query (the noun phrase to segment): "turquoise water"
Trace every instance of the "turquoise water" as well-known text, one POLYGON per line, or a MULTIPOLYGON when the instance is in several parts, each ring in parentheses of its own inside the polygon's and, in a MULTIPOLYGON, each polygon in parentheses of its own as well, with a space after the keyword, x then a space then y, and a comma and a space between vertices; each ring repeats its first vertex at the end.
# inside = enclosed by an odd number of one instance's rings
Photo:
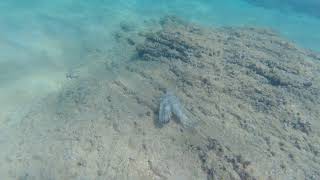
POLYGON ((15 104, 19 101, 27 100, 40 94, 57 90, 66 70, 89 60, 85 53, 89 50, 97 48, 105 50, 112 47, 114 42, 112 34, 117 28, 120 22, 127 21, 138 24, 143 29, 143 20, 155 19, 169 14, 178 16, 191 21, 209 26, 255 26, 271 28, 292 41, 297 42, 300 46, 320 52, 320 20, 314 17, 299 13, 274 9, 265 9, 261 7, 256 7, 243 1, 238 0, 216 1, 185 1, 181 0, 167 1, 153 1, 143 0, 127 1, 123 0, 117 1, 100 0, 88 1, 32 1, 24 2, 7 0, 0 2, 0 36, 1 58, 0 75, 2 97, 6 102, 5 108, 9 108, 11 103, 15 104))
MULTIPOLYGON (((287 9, 272 7, 257 6, 241 0, 227 0, 223 1, 215 0, 160 0, 156 1, 146 0, 76 0, 64 0, 48 1, 32 0, 28 1, 8 0, 1 0, 0 5, 0 127, 5 138, 13 132, 8 128, 16 122, 7 122, 11 119, 18 122, 25 112, 32 108, 35 102, 53 93, 60 92, 64 85, 69 82, 65 75, 71 70, 91 62, 93 58, 87 54, 94 51, 105 52, 104 57, 115 60, 119 58, 113 52, 116 42, 114 38, 114 33, 119 30, 119 25, 124 22, 132 24, 139 30, 147 29, 145 22, 155 21, 167 15, 174 15, 191 22, 210 27, 237 26, 244 27, 249 26, 262 27, 274 30, 282 36, 302 47, 320 53, 320 18, 301 11, 297 12, 293 9, 287 9)), ((7 146, 9 152, 9 142, 0 138, 0 150, 7 146)))

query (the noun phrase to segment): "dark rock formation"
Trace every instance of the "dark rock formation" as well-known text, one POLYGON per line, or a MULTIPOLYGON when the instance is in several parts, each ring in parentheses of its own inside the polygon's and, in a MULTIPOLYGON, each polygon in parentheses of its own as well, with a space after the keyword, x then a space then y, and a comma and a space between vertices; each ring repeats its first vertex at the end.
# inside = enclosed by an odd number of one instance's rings
POLYGON ((314 53, 300 48, 269 30, 254 28, 233 28, 229 27, 216 29, 203 28, 183 21, 173 17, 167 17, 160 21, 163 28, 151 33, 146 33, 144 42, 136 46, 140 66, 157 67, 148 71, 138 72, 153 81, 164 83, 169 80, 174 82, 180 97, 184 97, 185 106, 194 116, 204 122, 203 128, 209 130, 205 134, 210 137, 222 137, 213 142, 228 144, 230 153, 225 157, 216 159, 222 153, 210 151, 217 145, 208 145, 199 149, 199 158, 209 179, 236 176, 231 172, 235 172, 240 179, 254 179, 260 170, 253 172, 256 163, 262 168, 265 164, 270 164, 270 156, 277 158, 279 154, 288 153, 282 161, 272 165, 273 168, 277 167, 277 177, 283 177, 296 176, 288 173, 287 169, 295 169, 301 178, 315 173, 316 169, 309 169, 309 167, 320 167, 319 161, 312 160, 319 151, 319 132, 320 125, 319 121, 320 113, 319 109, 320 99, 320 67, 319 54, 314 53), (247 152, 259 155, 260 162, 239 160, 234 154, 242 154, 247 152), (238 128, 244 130, 247 138, 244 142, 237 141, 243 134, 234 129, 238 128), (300 162, 288 163, 296 156, 309 160, 300 162), (221 128, 239 135, 221 135, 221 128), (279 140, 286 142, 278 149, 272 144, 279 140), (216 163, 223 164, 226 174, 221 171, 216 163), (304 155, 301 151, 305 150, 308 155, 304 155), (155 75, 152 71, 162 72, 155 75), (215 163, 211 163, 208 159, 212 159, 215 163), (264 161, 260 157, 265 157, 264 161))

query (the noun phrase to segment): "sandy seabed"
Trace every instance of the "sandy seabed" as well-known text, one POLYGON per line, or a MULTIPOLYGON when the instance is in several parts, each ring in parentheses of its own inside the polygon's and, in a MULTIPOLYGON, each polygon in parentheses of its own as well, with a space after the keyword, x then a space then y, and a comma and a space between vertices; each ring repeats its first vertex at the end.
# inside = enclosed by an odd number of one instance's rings
POLYGON ((320 179, 320 158, 320 120, 320 55, 303 49, 284 39, 270 30, 255 28, 237 28, 233 27, 209 28, 189 23, 175 17, 167 16, 158 21, 145 21, 147 28, 139 29, 134 24, 123 22, 113 34, 117 43, 112 50, 113 56, 107 55, 99 49, 90 51, 91 62, 71 71, 66 76, 68 81, 58 93, 53 93, 37 102, 8 132, 2 132, 1 142, 8 141, 8 146, 0 154, 0 176, 5 179, 34 180, 76 179, 80 180, 95 179, 136 180, 165 179, 171 180, 230 179, 320 179), (183 105, 188 118, 196 123, 192 128, 186 128, 176 121, 171 121, 160 128, 156 124, 161 95, 168 89, 172 90, 183 105))

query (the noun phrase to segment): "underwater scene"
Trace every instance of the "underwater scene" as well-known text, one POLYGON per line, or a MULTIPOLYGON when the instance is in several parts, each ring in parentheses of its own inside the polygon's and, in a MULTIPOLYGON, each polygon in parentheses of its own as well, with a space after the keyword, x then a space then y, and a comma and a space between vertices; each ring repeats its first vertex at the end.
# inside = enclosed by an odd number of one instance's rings
POLYGON ((316 0, 165 0, 57 0, 53 1, 41 0, 20 1, 16 0, 1 0, 0 5, 0 180, 316 180, 320 178, 320 1, 316 0))

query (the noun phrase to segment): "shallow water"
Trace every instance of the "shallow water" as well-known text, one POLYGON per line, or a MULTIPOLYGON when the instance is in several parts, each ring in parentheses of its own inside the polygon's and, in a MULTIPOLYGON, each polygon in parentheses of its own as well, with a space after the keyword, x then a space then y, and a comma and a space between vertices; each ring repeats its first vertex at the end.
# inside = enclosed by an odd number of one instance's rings
POLYGON ((232 0, 222 2, 218 1, 184 1, 180 0, 152 2, 147 0, 126 1, 122 0, 117 2, 96 0, 91 2, 81 1, 61 1, 49 2, 31 1, 24 3, 17 1, 4 1, 0 3, 1 15, 0 23, 1 39, 1 85, 2 97, 6 102, 3 108, 9 107, 11 103, 16 103, 20 100, 26 100, 32 97, 47 93, 58 89, 64 78, 64 72, 71 68, 89 60, 85 57, 87 51, 94 48, 107 49, 112 46, 112 33, 120 22, 127 21, 138 23, 148 19, 161 17, 168 14, 177 15, 191 21, 211 26, 259 26, 271 28, 304 47, 320 52, 320 20, 304 14, 266 9, 255 7, 245 2, 232 0))
MULTIPOLYGON (((113 1, 109 0, 76 1, 70 0, 43 1, 35 0, 23 2, 15 0, 2 0, 0 4, 0 113, 0 148, 5 150, 1 155, 0 164, 8 163, 8 166, 1 166, 0 177, 8 177, 4 179, 31 178, 37 175, 22 175, 15 171, 14 163, 10 164, 13 160, 6 160, 9 152, 13 151, 15 157, 25 150, 17 144, 19 140, 16 132, 17 127, 21 128, 21 122, 27 114, 45 101, 64 91, 65 87, 76 80, 89 78, 98 79, 118 77, 125 75, 117 71, 117 67, 123 65, 119 62, 128 59, 126 49, 122 51, 115 38, 115 34, 121 30, 121 24, 125 24, 130 30, 132 24, 133 31, 145 31, 157 21, 167 15, 173 15, 202 26, 215 28, 227 26, 238 27, 255 27, 271 29, 290 42, 296 43, 299 47, 320 53, 320 17, 290 8, 286 9, 267 6, 251 4, 247 1, 235 0, 220 1, 216 0, 202 0, 194 1, 174 0, 170 1, 126 0, 113 1), (91 66, 101 66, 100 62, 109 62, 108 72, 100 72, 91 66)), ((122 26, 122 30, 126 31, 126 27, 122 26)), ((73 179, 81 179, 75 175, 73 179)), ((82 179, 86 179, 86 175, 82 175, 82 179)), ((37 135, 33 134, 36 142, 37 135)), ((87 175, 88 179, 93 176, 87 175)), ((31 118, 37 120, 36 116, 31 118)))

